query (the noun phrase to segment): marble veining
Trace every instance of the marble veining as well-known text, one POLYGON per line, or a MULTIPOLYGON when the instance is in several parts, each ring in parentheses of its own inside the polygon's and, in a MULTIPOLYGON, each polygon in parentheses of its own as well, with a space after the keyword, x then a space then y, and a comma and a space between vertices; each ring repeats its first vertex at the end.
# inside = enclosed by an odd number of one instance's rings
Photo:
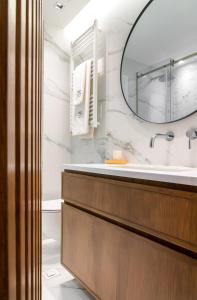
POLYGON ((107 113, 114 113, 121 114, 125 116, 132 115, 132 113, 128 113, 124 112, 119 109, 114 109, 116 108, 112 109, 107 109, 107 113))
POLYGON ((102 163, 106 158, 105 145, 106 147, 106 140, 107 140, 105 136, 100 136, 102 137, 97 137, 93 139, 86 139, 72 138, 72 155, 71 157, 72 163, 81 163, 79 162, 87 163, 91 163, 98 162, 102 163))
MULTIPOLYGON (((112 10, 110 17, 104 20, 98 20, 99 25, 105 34, 106 44, 106 95, 102 105, 99 106, 99 116, 100 124, 95 133, 94 139, 86 140, 79 138, 71 138, 71 144, 72 152, 71 159, 72 163, 91 163, 102 162, 107 158, 111 158, 112 152, 115 148, 122 149, 125 158, 130 162, 151 164, 178 165, 194 167, 197 166, 197 158, 196 154, 197 148, 197 142, 193 141, 191 150, 188 149, 188 140, 186 136, 186 131, 191 127, 196 127, 197 117, 197 113, 183 120, 169 124, 158 124, 148 123, 137 117, 128 107, 122 94, 120 82, 120 67, 124 46, 132 26, 141 11, 149 0, 140 0, 135 3, 129 0, 125 0, 124 6, 122 6, 113 14, 112 10), (155 148, 151 149, 149 146, 151 137, 157 132, 164 133, 169 130, 175 131, 175 139, 171 142, 167 142, 163 140, 156 141, 155 148)), ((189 95, 185 88, 183 100, 179 98, 179 93, 175 93, 177 101, 174 101, 174 106, 179 106, 183 110, 184 101, 187 101, 189 95)), ((166 111, 170 107, 164 107, 161 100, 159 107, 160 115, 165 108, 166 111)), ((161 94, 161 90, 156 88, 154 96, 155 98, 161 94)), ((144 100, 141 96, 141 109, 148 110, 144 105, 144 100)), ((157 80, 150 81, 152 86, 157 80)), ((153 113, 156 115, 158 112, 155 108, 153 113)), ((154 102, 153 100, 150 105, 154 108, 154 102)), ((102 87, 99 87, 99 93, 102 92, 102 87)), ((180 85, 176 80, 175 79, 174 84, 180 85)), ((131 97, 136 96, 132 92, 131 97)), ((154 91, 151 87, 150 92, 154 91)), ((104 99, 103 95, 100 99, 104 99)))
MULTIPOLYGON (((197 166, 197 157, 195 154, 197 150, 197 143, 193 142, 191 150, 188 150, 188 140, 185 135, 188 128, 195 127, 197 119, 197 113, 183 120, 174 123, 161 125, 148 123, 140 119, 134 114, 130 110, 126 104, 121 91, 120 80, 120 69, 122 54, 126 40, 131 28, 127 27, 122 27, 122 32, 120 37, 119 28, 115 34, 115 28, 118 28, 119 23, 117 20, 117 27, 113 21, 113 32, 108 32, 106 36, 107 50, 106 56, 107 62, 107 82, 106 115, 106 156, 110 158, 112 154, 113 149, 117 148, 122 150, 125 157, 131 162, 152 164, 177 165, 188 166, 193 167, 197 166), (158 132, 165 132, 168 130, 172 130, 175 134, 175 138, 173 142, 169 142, 158 140, 154 149, 150 149, 149 144, 151 136, 158 132)), ((147 2, 148 1, 139 1, 139 6, 134 10, 132 1, 126 3, 125 11, 119 17, 124 19, 128 17, 126 10, 132 12, 130 22, 133 24, 138 15, 138 14, 147 2)), ((177 99, 176 105, 184 106, 184 104, 189 94, 185 92, 183 101, 178 97, 178 93, 176 97, 177 99)), ((160 112, 162 113, 162 106, 160 106, 160 112)), ((177 83, 175 79, 174 84, 177 83)))
POLYGON ((57 42, 50 29, 45 27, 44 36, 44 90, 43 113, 43 199, 46 200, 61 198, 61 175, 63 163, 70 162, 71 156, 70 130, 69 121, 69 106, 70 76, 69 56, 61 47, 57 42))
MULTIPOLYGON (((114 136, 113 135, 111 132, 107 132, 108 144, 112 143, 113 147, 110 148, 117 148, 117 147, 125 152, 129 153, 133 156, 137 157, 138 161, 142 163, 152 164, 151 163, 151 162, 148 158, 144 157, 143 153, 136 149, 132 141, 124 141, 119 139, 114 136)), ((109 159, 112 155, 112 152, 111 155, 110 154, 109 159)))
POLYGON ((56 53, 59 57, 60 59, 64 61, 69 62, 70 58, 70 56, 56 43, 54 39, 49 33, 46 28, 45 26, 44 29, 44 40, 46 45, 47 45, 56 52, 56 53))
POLYGON ((64 101, 68 104, 70 104, 69 93, 61 89, 53 80, 49 78, 45 78, 44 85, 44 90, 46 95, 50 95, 52 97, 56 98, 58 100, 64 101))
POLYGON ((60 142, 56 141, 45 134, 44 133, 44 137, 43 137, 45 141, 46 141, 57 146, 58 147, 63 149, 67 151, 65 152, 71 153, 71 148, 60 142))

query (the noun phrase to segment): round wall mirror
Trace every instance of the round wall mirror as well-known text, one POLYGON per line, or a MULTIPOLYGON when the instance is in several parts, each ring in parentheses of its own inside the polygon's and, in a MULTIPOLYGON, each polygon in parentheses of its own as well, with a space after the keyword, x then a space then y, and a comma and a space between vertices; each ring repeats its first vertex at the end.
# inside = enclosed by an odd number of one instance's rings
POLYGON ((129 107, 137 116, 146 121, 156 123, 164 123, 173 122, 184 118, 192 114, 197 111, 197 0, 151 0, 143 10, 133 26, 129 35, 124 49, 121 66, 121 86, 124 97, 129 107))

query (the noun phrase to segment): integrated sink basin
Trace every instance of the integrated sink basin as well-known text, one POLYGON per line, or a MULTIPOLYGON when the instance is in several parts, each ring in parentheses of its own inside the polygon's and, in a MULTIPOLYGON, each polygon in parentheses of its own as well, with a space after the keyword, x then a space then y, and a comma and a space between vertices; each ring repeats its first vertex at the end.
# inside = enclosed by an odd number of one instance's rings
POLYGON ((66 171, 75 171, 88 173, 100 175, 104 175, 115 176, 134 179, 142 179, 147 180, 164 182, 181 184, 193 186, 197 186, 197 168, 186 167, 178 166, 152 165, 138 164, 133 164, 129 163, 124 165, 112 164, 65 164, 64 166, 66 171))
POLYGON ((187 167, 172 166, 154 165, 146 165, 136 164, 132 164, 118 165, 114 164, 112 165, 108 165, 111 167, 117 168, 115 167, 131 170, 139 170, 144 171, 142 170, 149 171, 156 171, 163 172, 161 171, 169 172, 190 171, 195 169, 187 167))

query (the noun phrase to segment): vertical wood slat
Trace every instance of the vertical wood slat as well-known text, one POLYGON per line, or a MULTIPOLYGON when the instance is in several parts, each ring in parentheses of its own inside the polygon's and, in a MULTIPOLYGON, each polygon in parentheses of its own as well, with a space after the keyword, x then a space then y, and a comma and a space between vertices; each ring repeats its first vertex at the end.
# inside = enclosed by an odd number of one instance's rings
MULTIPOLYGON (((39 96, 38 83, 38 71, 39 67, 38 62, 39 59, 38 54, 38 44, 39 42, 37 38, 35 40, 35 167, 36 173, 35 182, 35 259, 36 269, 39 270, 38 259, 39 246, 39 242, 37 237, 39 236, 38 230, 39 226, 38 213, 38 201, 36 201, 36 200, 39 196, 38 191, 39 182, 38 184, 39 177, 38 163, 39 142, 38 131, 38 126, 39 118, 38 120, 39 108, 38 110, 39 103, 39 99, 38 94, 39 96)), ((39 7, 37 3, 36 2, 35 23, 35 32, 36 38, 38 35, 38 30, 39 16, 38 11, 39 7)), ((38 290, 38 284, 39 274, 37 271, 35 274, 35 282, 36 290, 38 290)), ((36 300, 40 299, 39 298, 39 295, 40 294, 36 295, 36 300)))
POLYGON ((1 209, 0 228, 0 234, 1 238, 0 245, 0 299, 5 300, 9 297, 13 300, 16 300, 16 256, 11 253, 16 253, 15 208, 15 169, 15 141, 14 139, 15 133, 15 72, 11 72, 15 67, 15 46, 16 37, 10 35, 15 31, 16 23, 16 7, 14 1, 12 6, 8 6, 8 0, 0 0, 0 34, 1 38, 0 49, 0 127, 0 139, 1 143, 0 152, 0 205, 1 209), (8 123, 8 115, 12 116, 8 123), (9 83, 9 88, 8 90, 7 83, 9 83))
MULTIPOLYGON (((0 112, 0 140, 4 147, 7 143, 7 135, 6 137, 7 127, 6 119, 7 111, 7 104, 6 106, 7 98, 7 91, 6 87, 7 73, 7 64, 6 59, 4 59, 7 55, 7 44, 0 43, 0 103, 1 107, 0 112)), ((8 197, 7 193, 7 189, 3 188, 7 185, 7 177, 6 179, 7 171, 7 148, 3 151, 0 150, 0 204, 1 208, 0 229, 0 233, 2 238, 0 240, 0 249, 4 250, 7 245, 8 241, 8 230, 6 221, 7 213, 7 203, 3 200, 8 197)), ((8 253, 5 251, 0 251, 0 270, 1 274, 0 287, 0 298, 5 299, 6 295, 7 295, 6 291, 8 290, 8 279, 7 281, 8 272, 7 257, 8 253)), ((7 38, 8 28, 4 26, 4 21, 8 14, 6 6, 4 1, 0 1, 0 35, 3 41, 7 38)))
POLYGON ((43 24, 42 20, 43 10, 43 5, 42 1, 40 1, 39 14, 39 24, 38 29, 39 43, 38 41, 39 46, 38 49, 39 57, 41 57, 39 66, 38 85, 39 97, 40 103, 38 103, 39 114, 38 129, 38 141, 39 139, 38 148, 38 157, 39 155, 38 164, 38 169, 39 179, 38 177, 39 194, 38 196, 40 200, 38 203, 39 205, 38 210, 39 218, 38 222, 39 226, 38 231, 39 237, 38 242, 39 240, 39 251, 40 255, 38 257, 38 266, 39 270, 38 275, 39 275, 38 280, 38 288, 39 294, 37 299, 42 300, 42 246, 42 201, 41 203, 42 195, 42 185, 40 184, 42 181, 41 174, 43 173, 41 172, 42 156, 41 158, 42 150, 42 103, 41 99, 43 99, 42 89, 43 85, 43 76, 42 78, 43 70, 43 40, 44 42, 43 33, 43 24))
POLYGON ((0 0, 0 34, 1 38, 0 51, 0 138, 1 142, 0 155, 0 203, 3 215, 0 219, 0 234, 4 237, 0 244, 0 275, 0 295, 1 300, 41 300, 41 119, 42 51, 42 0, 33 1, 23 0, 0 0))
POLYGON ((25 69, 26 47, 26 0, 18 0, 16 8, 17 21, 16 32, 16 75, 17 73, 16 82, 16 149, 16 176, 18 181, 16 185, 16 221, 18 229, 16 233, 16 240, 18 241, 16 266, 17 268, 17 273, 20 274, 18 287, 17 292, 17 299, 24 300, 26 299, 26 262, 25 257, 26 253, 25 216, 25 200, 26 202, 25 193, 25 78, 26 74, 25 69))
POLYGON ((32 206, 32 187, 31 182, 32 184, 31 164, 32 150, 31 143, 32 145, 31 136, 31 121, 32 123, 31 104, 32 76, 32 28, 33 28, 32 21, 32 1, 27 1, 27 10, 26 21, 27 25, 26 38, 26 49, 27 53, 26 58, 26 97, 27 101, 26 110, 26 114, 29 118, 26 118, 26 140, 27 144, 26 151, 26 179, 27 177, 26 184, 26 229, 27 227, 26 234, 26 263, 29 267, 29 271, 26 274, 26 282, 27 286, 26 291, 26 299, 32 299, 32 272, 33 268, 32 261, 32 206))
POLYGON ((31 182, 32 204, 31 211, 32 209, 32 253, 31 259, 32 267, 32 281, 31 283, 33 287, 32 292, 32 300, 36 300, 35 293, 36 289, 35 282, 35 272, 36 268, 35 261, 35 226, 33 226, 35 222, 35 178, 33 175, 35 171, 35 144, 34 146, 35 140, 35 13, 36 1, 33 1, 32 6, 32 25, 33 23, 32 30, 32 70, 31 68, 32 84, 31 105, 31 132, 32 130, 31 139, 32 150, 31 155, 31 177, 32 181, 31 182))

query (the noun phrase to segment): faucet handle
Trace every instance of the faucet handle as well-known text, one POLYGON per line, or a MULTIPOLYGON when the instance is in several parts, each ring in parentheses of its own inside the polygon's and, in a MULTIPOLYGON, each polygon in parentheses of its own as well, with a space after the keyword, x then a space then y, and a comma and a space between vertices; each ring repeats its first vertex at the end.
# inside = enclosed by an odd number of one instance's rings
POLYGON ((187 130, 186 135, 189 139, 189 144, 188 148, 191 149, 191 141, 197 138, 197 128, 191 128, 187 130))
POLYGON ((170 131, 169 130, 166 134, 166 140, 168 141, 172 141, 173 140, 175 136, 174 132, 170 131))

